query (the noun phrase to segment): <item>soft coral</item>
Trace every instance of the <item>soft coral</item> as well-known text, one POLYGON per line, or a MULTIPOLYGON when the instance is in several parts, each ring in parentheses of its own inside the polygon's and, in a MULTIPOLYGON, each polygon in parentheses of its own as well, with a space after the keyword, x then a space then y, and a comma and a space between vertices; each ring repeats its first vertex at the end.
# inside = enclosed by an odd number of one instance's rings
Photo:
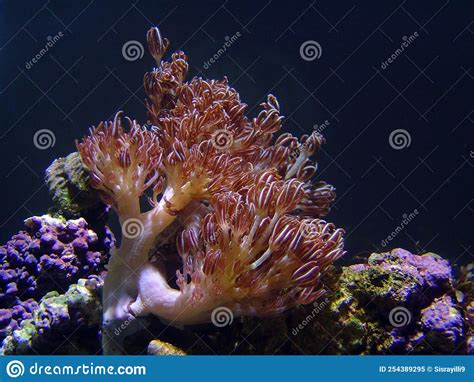
POLYGON ((106 341, 111 330, 123 321, 135 316, 152 313, 177 325, 209 321, 213 310, 221 306, 231 309, 235 315, 266 315, 279 313, 299 303, 305 304, 314 301, 323 291, 320 281, 321 275, 330 264, 343 255, 343 231, 318 218, 327 213, 335 195, 334 188, 324 182, 312 183, 311 179, 316 171, 316 165, 309 159, 325 140, 316 132, 298 139, 287 133, 274 140, 274 134, 280 130, 282 118, 276 98, 270 94, 257 117, 251 120, 244 116, 247 106, 241 102, 238 93, 228 85, 227 79, 219 81, 194 78, 189 82, 183 82, 188 68, 186 56, 181 52, 173 53, 171 62, 161 62, 169 44, 168 40, 162 38, 157 28, 148 31, 148 45, 158 67, 144 77, 151 128, 147 129, 130 120, 128 133, 123 129, 119 113, 113 122, 102 123, 77 145, 83 161, 90 172, 93 186, 101 191, 104 201, 116 208, 122 226, 123 236, 121 246, 112 254, 104 287, 104 306, 105 352, 118 351, 106 341), (158 235, 167 229, 177 216, 181 217, 181 231, 177 239, 177 248, 182 261, 182 269, 177 271, 177 290, 170 287, 163 267, 149 261, 158 235), (140 207, 140 198, 148 189, 152 209, 143 213, 140 207))

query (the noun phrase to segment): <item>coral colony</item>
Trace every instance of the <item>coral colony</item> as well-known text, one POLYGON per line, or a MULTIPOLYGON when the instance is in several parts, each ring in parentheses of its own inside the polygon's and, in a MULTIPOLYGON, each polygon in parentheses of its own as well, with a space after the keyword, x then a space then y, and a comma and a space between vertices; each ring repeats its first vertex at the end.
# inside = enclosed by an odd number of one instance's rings
POLYGON ((182 51, 174 52, 169 63, 161 60, 170 43, 153 27, 147 35, 149 49, 158 66, 144 76, 151 128, 145 128, 127 117, 124 123, 119 112, 113 122, 102 122, 77 144, 83 163, 90 172, 91 186, 100 191, 103 201, 114 208, 119 217, 123 235, 121 243, 112 253, 104 286, 104 352, 119 352, 121 338, 111 338, 114 328, 133 317, 152 313, 176 326, 210 321, 213 310, 220 307, 230 309, 234 315, 276 315, 296 305, 311 303, 324 293, 320 277, 332 263, 343 255, 343 230, 319 218, 328 213, 330 204, 335 198, 334 188, 323 182, 310 182, 318 167, 309 159, 325 141, 317 131, 298 139, 287 133, 275 136, 281 127, 282 118, 276 98, 270 94, 256 118, 250 119, 245 115, 247 106, 240 101, 239 94, 224 80, 185 79, 188 68, 187 57, 182 51), (174 276, 165 272, 166 261, 153 261, 153 251, 157 238, 173 225, 181 227, 176 246, 182 261, 181 269, 176 270, 176 290, 167 282, 174 276), (146 195, 151 207, 145 212, 140 201, 146 195))

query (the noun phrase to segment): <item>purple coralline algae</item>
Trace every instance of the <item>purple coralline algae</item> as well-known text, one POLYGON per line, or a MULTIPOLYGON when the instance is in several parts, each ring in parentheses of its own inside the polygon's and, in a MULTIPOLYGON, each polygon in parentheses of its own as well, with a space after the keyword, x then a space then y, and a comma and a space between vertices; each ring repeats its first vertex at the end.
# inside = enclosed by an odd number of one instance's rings
POLYGON ((331 302, 328 309, 323 312, 326 334, 318 334, 315 329, 316 337, 327 336, 328 338, 312 339, 329 345, 322 350, 326 353, 361 354, 439 354, 462 353, 465 339, 465 329, 461 310, 456 306, 452 270, 447 261, 432 253, 416 255, 402 249, 395 249, 387 253, 373 253, 365 264, 358 264, 343 268, 338 280, 332 288, 331 302))
POLYGON ((100 298, 103 282, 98 276, 91 276, 86 279, 79 279, 77 283, 70 285, 66 293, 61 294, 56 291, 48 292, 40 301, 30 317, 22 321, 19 327, 5 338, 0 349, 2 355, 23 354, 96 354, 101 353, 100 340, 100 329, 102 310, 100 298))
POLYGON ((459 342, 463 335, 463 321, 460 312, 456 307, 453 298, 448 295, 443 295, 442 297, 436 298, 430 306, 421 311, 421 317, 420 321, 423 333, 425 333, 426 341, 431 346, 436 345, 438 351, 445 352, 453 351, 459 342))
POLYGON ((25 229, 12 237, 5 245, 0 247, 0 340, 2 340, 14 330, 18 328, 21 322, 27 319, 31 319, 38 306, 38 302, 47 292, 54 291, 65 293, 70 285, 85 277, 92 275, 103 276, 109 252, 113 245, 114 239, 112 233, 104 226, 93 231, 84 219, 66 220, 45 215, 40 217, 36 216, 25 220, 25 229))
POLYGON ((0 309, 0 339, 4 338, 10 333, 14 330, 19 329, 19 324, 24 320, 32 318, 34 311, 38 308, 38 304, 34 299, 29 299, 25 301, 20 301, 9 309, 0 309))
POLYGON ((465 266, 461 266, 459 279, 457 280, 456 287, 457 292, 456 295, 458 303, 462 306, 464 314, 464 319, 466 327, 465 333, 466 337, 466 352, 469 354, 474 355, 474 263, 471 263, 465 266))

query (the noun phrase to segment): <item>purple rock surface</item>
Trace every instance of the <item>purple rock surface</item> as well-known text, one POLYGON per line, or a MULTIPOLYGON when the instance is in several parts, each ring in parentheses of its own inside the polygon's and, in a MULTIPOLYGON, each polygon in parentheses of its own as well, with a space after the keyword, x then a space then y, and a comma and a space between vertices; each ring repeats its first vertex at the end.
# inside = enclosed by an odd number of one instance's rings
POLYGON ((421 317, 420 321, 422 326, 422 331, 425 333, 426 339, 430 346, 433 346, 439 349, 454 350, 459 343, 463 335, 463 319, 461 313, 456 307, 453 299, 448 294, 436 299, 435 299, 431 305, 421 311, 421 317))
POLYGON ((366 264, 356 264, 348 267, 349 272, 345 274, 348 291, 348 301, 356 302, 361 311, 356 311, 358 322, 375 322, 377 330, 367 333, 367 343, 372 344, 372 348, 366 350, 367 353, 398 354, 414 353, 429 354, 447 354, 460 352, 464 341, 466 331, 461 311, 457 306, 454 298, 455 294, 452 269, 448 261, 433 253, 416 255, 399 248, 388 252, 371 254, 366 264))
POLYGON ((388 253, 372 254, 368 261, 368 266, 377 266, 381 269, 390 272, 396 272, 408 281, 399 291, 393 290, 393 293, 397 293, 399 297, 409 305, 421 305, 451 288, 453 283, 452 269, 448 261, 433 253, 428 253, 421 255, 415 255, 404 249, 398 248, 388 253))
POLYGON ((31 318, 31 314, 38 306, 37 302, 49 291, 57 291, 64 294, 70 285, 83 278, 93 275, 103 276, 110 251, 114 243, 114 237, 107 227, 102 227, 96 232, 90 229, 85 219, 66 220, 45 215, 40 217, 35 216, 25 220, 25 230, 15 235, 4 245, 0 247, 0 340, 17 328, 24 319, 31 318))

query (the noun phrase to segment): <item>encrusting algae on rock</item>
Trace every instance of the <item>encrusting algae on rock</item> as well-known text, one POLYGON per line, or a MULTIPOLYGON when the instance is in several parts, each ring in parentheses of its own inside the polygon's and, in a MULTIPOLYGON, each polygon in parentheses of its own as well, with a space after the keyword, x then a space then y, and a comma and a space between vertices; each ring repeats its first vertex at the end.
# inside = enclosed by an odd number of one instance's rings
POLYGON ((1 349, 2 355, 24 354, 94 354, 100 352, 100 344, 99 337, 102 313, 102 307, 100 296, 100 290, 103 282, 98 278, 92 278, 86 279, 80 279, 77 284, 71 285, 65 294, 60 294, 56 291, 48 292, 40 301, 31 318, 22 321, 20 327, 4 340, 1 349))
POLYGON ((79 279, 94 275, 100 278, 105 275, 105 266, 108 260, 110 250, 114 243, 114 237, 104 224, 93 231, 84 218, 67 220, 44 215, 31 217, 25 220, 24 230, 13 236, 5 245, 0 247, 0 340, 11 334, 14 330, 19 328, 24 320, 31 319, 37 310, 39 301, 47 292, 56 291, 61 294, 66 292, 71 284, 76 283, 79 279))
POLYGON ((58 158, 46 169, 46 182, 55 205, 54 212, 58 215, 69 218, 76 218, 84 214, 88 210, 95 210, 104 211, 105 207, 100 198, 98 191, 90 187, 90 179, 88 173, 81 160, 79 153, 75 152, 70 154, 64 158, 58 158))
MULTIPOLYGON (((343 268, 340 277, 328 295, 331 301, 329 307, 316 325, 322 325, 325 331, 314 330, 309 337, 314 344, 322 343, 329 344, 323 351, 332 354, 425 354, 464 353, 464 326, 460 309, 455 305, 452 269, 447 261, 434 254, 414 255, 404 249, 395 249, 390 252, 370 255, 367 264, 358 264, 343 268)), ((313 350, 319 354, 320 349, 316 346, 313 350)))

